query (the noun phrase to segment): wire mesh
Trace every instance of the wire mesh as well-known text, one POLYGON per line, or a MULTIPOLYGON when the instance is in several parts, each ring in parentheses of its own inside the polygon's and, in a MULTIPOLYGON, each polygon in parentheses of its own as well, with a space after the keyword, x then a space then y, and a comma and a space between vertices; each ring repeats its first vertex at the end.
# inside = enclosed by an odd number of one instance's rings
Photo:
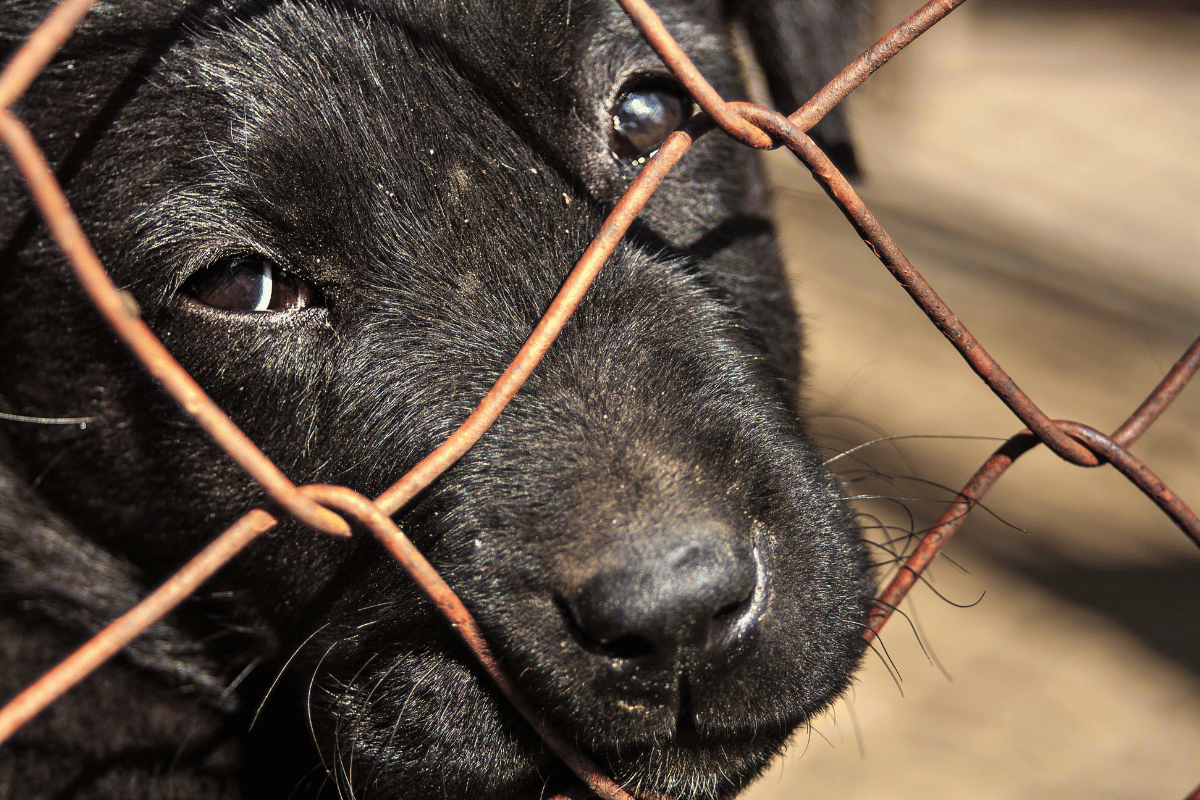
MULTIPOLYGON (((794 113, 786 117, 761 105, 725 101, 706 81, 644 0, 618 0, 652 48, 703 109, 664 142, 616 205, 521 350, 461 427, 374 501, 342 486, 295 486, 213 402, 139 318, 136 303, 113 283, 90 245, 33 137, 11 108, 68 39, 95 0, 64 0, 29 37, 0 75, 0 133, 42 215, 94 305, 147 370, 267 494, 273 505, 249 511, 149 596, 0 709, 0 743, 195 591, 205 580, 286 514, 327 535, 351 536, 350 519, 377 537, 449 622, 507 698, 556 753, 597 795, 608 800, 631 797, 544 721, 507 676, 466 608, 390 517, 446 470, 486 432, 540 361, 652 193, 695 140, 718 128, 747 146, 761 149, 787 147, 802 161, 872 251, 976 373, 1026 427, 1003 444, 957 494, 868 612, 867 642, 875 639, 891 614, 975 506, 1018 457, 1042 443, 1069 463, 1087 467, 1111 464, 1159 506, 1187 536, 1200 546, 1200 518, 1126 448, 1148 429, 1200 368, 1200 337, 1127 421, 1110 436, 1081 423, 1049 418, 1004 371, 922 277, 833 164, 805 133, 885 62, 965 1, 931 0, 889 32, 794 113)), ((1200 798, 1200 786, 1188 797, 1200 798)))

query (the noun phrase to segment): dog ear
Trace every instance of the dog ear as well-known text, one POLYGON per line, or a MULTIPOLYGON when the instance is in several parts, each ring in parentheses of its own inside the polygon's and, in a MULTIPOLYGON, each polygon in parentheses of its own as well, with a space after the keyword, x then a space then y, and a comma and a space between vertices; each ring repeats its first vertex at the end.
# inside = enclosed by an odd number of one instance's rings
MULTIPOLYGON (((729 0, 731 12, 744 26, 755 55, 764 73, 768 89, 776 108, 783 113, 792 113, 844 67, 857 53, 869 0, 729 0)), ((809 134, 847 177, 857 177, 859 170, 844 111, 841 106, 832 110, 809 134)))

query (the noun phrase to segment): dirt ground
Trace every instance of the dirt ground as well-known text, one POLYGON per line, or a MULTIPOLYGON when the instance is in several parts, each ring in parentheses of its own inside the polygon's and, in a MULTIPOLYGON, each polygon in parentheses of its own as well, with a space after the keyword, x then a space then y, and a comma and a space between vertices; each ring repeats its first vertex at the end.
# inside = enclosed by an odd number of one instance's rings
MULTIPOLYGON (((872 79, 851 105, 866 178, 861 188, 867 204, 966 325, 1048 414, 1114 431, 1200 331, 1200 3, 971 0, 872 79)), ((893 619, 852 694, 795 743, 786 758, 747 795, 754 800, 946 798, 1184 798, 1200 780, 1200 552, 1155 507, 1110 468, 1083 470, 1037 450, 1018 462, 968 522, 903 617, 893 619)), ((809 333, 811 399, 822 440, 833 453, 881 436, 935 436, 877 444, 838 462, 849 480, 866 464, 895 478, 850 484, 851 493, 903 499, 862 501, 862 508, 903 529, 928 525, 951 487, 958 488, 1002 440, 1022 427, 974 375, 894 283, 803 170, 787 154, 770 154, 780 224, 809 333)), ((1200 507, 1200 385, 1193 385, 1132 449, 1185 501, 1200 507)), ((879 10, 881 29, 904 17, 918 2, 885 0, 879 10)))

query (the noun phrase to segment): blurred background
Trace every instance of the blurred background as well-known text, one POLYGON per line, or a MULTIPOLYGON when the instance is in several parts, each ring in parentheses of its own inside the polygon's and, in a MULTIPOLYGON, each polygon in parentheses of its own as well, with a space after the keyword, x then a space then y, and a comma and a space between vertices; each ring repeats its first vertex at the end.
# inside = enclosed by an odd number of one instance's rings
MULTIPOLYGON (((875 75, 850 101, 867 204, 948 304, 1029 395, 1052 417, 1076 420, 1112 432, 1200 333, 1200 1, 970 0, 875 75)), ((1087 470, 1063 463, 1041 448, 1020 459, 970 518, 899 617, 892 618, 854 691, 794 742, 787 756, 747 795, 755 800, 903 798, 1183 798, 1200 783, 1200 552, 1155 506, 1109 467, 1087 470)), ((925 436, 874 445, 836 463, 849 480, 868 467, 893 477, 847 485, 851 493, 900 499, 862 500, 858 507, 894 527, 892 537, 923 529, 1000 442, 1023 427, 983 385, 885 271, 789 153, 768 154, 780 227, 809 336, 810 399, 819 438, 831 455, 882 436, 925 436)), ((1200 507, 1200 384, 1194 384, 1131 449, 1193 508, 1200 507)), ((920 0, 878 0, 875 27, 880 34, 917 8, 920 0)))

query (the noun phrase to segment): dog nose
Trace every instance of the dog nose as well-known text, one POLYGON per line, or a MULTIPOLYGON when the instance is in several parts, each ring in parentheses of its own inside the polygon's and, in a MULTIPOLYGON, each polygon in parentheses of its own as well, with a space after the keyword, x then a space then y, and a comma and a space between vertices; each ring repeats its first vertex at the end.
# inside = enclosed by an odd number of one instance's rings
POLYGON ((655 553, 638 552, 626 564, 602 570, 581 584, 564 605, 580 644, 595 655, 650 669, 685 667, 729 653, 757 627, 765 605, 766 581, 753 548, 737 541, 731 531, 720 526, 706 526, 705 530, 675 538, 673 543, 655 553))

